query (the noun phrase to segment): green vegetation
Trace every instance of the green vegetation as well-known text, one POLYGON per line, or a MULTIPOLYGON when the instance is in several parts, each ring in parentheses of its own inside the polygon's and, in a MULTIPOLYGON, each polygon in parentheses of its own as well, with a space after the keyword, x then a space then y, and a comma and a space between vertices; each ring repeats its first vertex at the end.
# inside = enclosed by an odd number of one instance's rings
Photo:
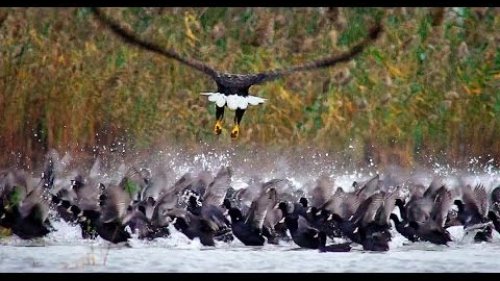
POLYGON ((124 190, 128 193, 130 197, 131 197, 139 191, 139 187, 132 181, 127 178, 126 178, 124 190))
MULTIPOLYGON (((381 18, 385 31, 381 39, 354 61, 331 69, 297 74, 278 81, 251 88, 251 93, 268 99, 267 104, 249 109, 244 117, 241 138, 237 141, 242 145, 267 145, 271 147, 310 146, 336 152, 353 144, 359 161, 370 158, 379 163, 397 162, 403 165, 411 165, 430 155, 458 164, 470 156, 483 156, 484 161, 494 157, 497 165, 500 160, 500 36, 500 14, 496 8, 425 9, 399 8, 390 9, 362 8, 329 9, 307 8, 106 8, 106 13, 141 36, 230 72, 252 72, 287 66, 344 50, 365 36, 370 22, 381 18)), ((0 166, 11 165, 14 160, 25 165, 38 161, 49 148, 90 154, 103 148, 121 151, 123 145, 140 149, 175 143, 197 145, 201 142, 229 145, 231 141, 226 130, 219 138, 212 134, 214 107, 199 93, 216 90, 213 82, 203 75, 178 63, 125 44, 94 20, 87 8, 1 8, 0 17, 0 166)), ((233 113, 226 115, 226 129, 230 129, 233 113)))

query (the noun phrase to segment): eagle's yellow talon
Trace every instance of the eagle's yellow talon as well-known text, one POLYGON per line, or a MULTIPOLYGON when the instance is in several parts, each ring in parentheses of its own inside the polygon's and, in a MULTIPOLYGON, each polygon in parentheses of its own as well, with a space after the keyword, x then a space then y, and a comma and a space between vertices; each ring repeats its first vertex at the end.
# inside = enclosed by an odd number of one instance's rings
POLYGON ((220 135, 222 131, 223 121, 221 120, 217 120, 214 127, 214 132, 216 135, 220 135))
POLYGON ((235 124, 237 125, 234 125, 231 131, 231 138, 234 139, 238 138, 240 130, 240 129, 239 125, 235 124))

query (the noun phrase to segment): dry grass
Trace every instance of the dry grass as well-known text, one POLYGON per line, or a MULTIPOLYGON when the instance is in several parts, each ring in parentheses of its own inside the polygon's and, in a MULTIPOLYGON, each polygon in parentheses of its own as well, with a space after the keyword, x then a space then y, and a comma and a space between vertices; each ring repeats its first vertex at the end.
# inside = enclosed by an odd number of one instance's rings
MULTIPOLYGON (((254 72, 301 62, 344 49, 364 36, 369 22, 378 17, 383 19, 385 33, 377 43, 354 61, 331 69, 299 74, 251 89, 252 94, 270 99, 265 105, 248 109, 243 121, 240 145, 266 145, 272 147, 309 146, 337 152, 350 145, 356 147, 356 162, 371 158, 380 163, 397 163, 408 166, 430 154, 458 164, 470 157, 481 155, 486 160, 494 157, 497 165, 500 160, 500 51, 499 46, 500 14, 496 8, 455 10, 409 9, 229 8, 120 8, 107 8, 106 12, 142 36, 229 72, 254 72)), ((181 143, 187 146, 195 146, 202 142, 230 145, 228 133, 218 138, 212 135, 214 108, 198 93, 215 89, 213 82, 204 76, 180 64, 126 45, 97 23, 86 8, 33 9, 2 8, 0 12, 1 61, 0 70, 0 166, 36 163, 49 148, 91 155, 97 151, 128 148, 143 149, 167 143, 181 143)), ((225 117, 230 125, 232 113, 225 117)))

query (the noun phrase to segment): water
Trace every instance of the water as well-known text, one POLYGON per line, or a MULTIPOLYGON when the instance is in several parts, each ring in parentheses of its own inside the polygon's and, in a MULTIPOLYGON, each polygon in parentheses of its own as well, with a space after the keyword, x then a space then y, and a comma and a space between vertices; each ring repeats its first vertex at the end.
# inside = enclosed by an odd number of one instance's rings
MULTIPOLYGON (((286 243, 279 245, 266 245, 262 247, 247 247, 237 240, 229 244, 219 243, 214 247, 203 247, 198 240, 191 241, 182 234, 171 228, 172 236, 148 242, 132 238, 127 246, 112 245, 99 238, 93 241, 82 240, 79 228, 62 222, 53 222, 57 230, 46 237, 35 241, 24 241, 16 237, 0 238, 0 272, 500 272, 500 260, 498 256, 500 249, 500 239, 498 233, 494 232, 493 243, 472 243, 472 235, 466 235, 461 227, 453 227, 449 228, 453 241, 448 246, 439 246, 428 243, 411 243, 394 231, 389 252, 380 253, 366 252, 357 244, 349 253, 320 253, 315 250, 298 249, 294 243, 286 243)), ((297 156, 293 159, 285 156, 266 156, 262 158, 250 155, 209 153, 197 154, 191 157, 171 152, 158 154, 162 160, 163 165, 170 168, 175 176, 170 179, 171 184, 184 173, 191 170, 209 169, 214 172, 222 165, 232 165, 234 172, 232 185, 235 189, 244 188, 249 177, 256 174, 265 180, 277 177, 286 178, 299 187, 323 174, 331 175, 335 180, 335 186, 341 186, 347 191, 354 180, 361 180, 380 172, 374 165, 356 170, 329 160, 328 154, 315 157, 297 156)), ((465 181, 474 184, 481 181, 488 190, 500 184, 499 170, 487 167, 481 170, 473 170, 461 171, 465 181)), ((424 184, 430 183, 433 175, 445 176, 448 184, 453 185, 454 179, 450 176, 457 171, 436 163, 433 170, 422 171, 424 184)))
POLYGON ((292 243, 285 243, 278 245, 267 245, 260 247, 248 247, 236 240, 229 244, 219 243, 214 247, 206 247, 201 245, 198 240, 191 241, 182 234, 172 229, 172 236, 151 241, 144 241, 133 238, 129 241, 129 246, 121 245, 113 245, 100 239, 93 241, 80 239, 79 229, 62 222, 55 222, 55 226, 58 230, 45 238, 34 241, 25 241, 15 237, 10 237, 0 240, 0 272, 472 272, 500 272, 500 260, 497 255, 500 250, 500 237, 496 232, 492 243, 473 243, 470 235, 466 235, 461 227, 449 227, 453 240, 448 247, 435 245, 426 242, 412 243, 394 231, 389 252, 379 253, 367 252, 357 245, 349 253, 320 253, 316 250, 299 249, 292 243))

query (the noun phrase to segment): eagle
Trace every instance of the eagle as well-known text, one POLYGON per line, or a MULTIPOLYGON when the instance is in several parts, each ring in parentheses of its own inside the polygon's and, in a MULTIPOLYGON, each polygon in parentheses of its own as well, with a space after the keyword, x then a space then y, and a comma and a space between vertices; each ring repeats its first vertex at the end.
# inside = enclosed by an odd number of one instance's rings
POLYGON ((349 49, 348 51, 335 55, 325 57, 301 64, 291 66, 286 68, 246 74, 237 74, 221 72, 201 61, 191 58, 181 56, 179 53, 172 49, 162 47, 155 43, 143 39, 124 28, 114 21, 99 9, 94 6, 91 10, 96 19, 107 27, 115 34, 125 42, 142 48, 149 51, 177 61, 198 71, 207 75, 215 81, 217 87, 216 91, 201 93, 203 95, 207 96, 209 101, 215 103, 216 109, 216 121, 214 127, 214 133, 219 136, 222 131, 224 114, 225 108, 235 111, 234 120, 234 124, 231 130, 231 139, 237 139, 240 133, 240 123, 247 108, 251 105, 256 105, 264 103, 266 99, 248 94, 251 86, 261 84, 278 79, 297 72, 307 71, 330 67, 342 62, 346 62, 351 60, 359 54, 371 43, 377 39, 382 30, 382 27, 379 21, 369 29, 368 36, 349 49))

